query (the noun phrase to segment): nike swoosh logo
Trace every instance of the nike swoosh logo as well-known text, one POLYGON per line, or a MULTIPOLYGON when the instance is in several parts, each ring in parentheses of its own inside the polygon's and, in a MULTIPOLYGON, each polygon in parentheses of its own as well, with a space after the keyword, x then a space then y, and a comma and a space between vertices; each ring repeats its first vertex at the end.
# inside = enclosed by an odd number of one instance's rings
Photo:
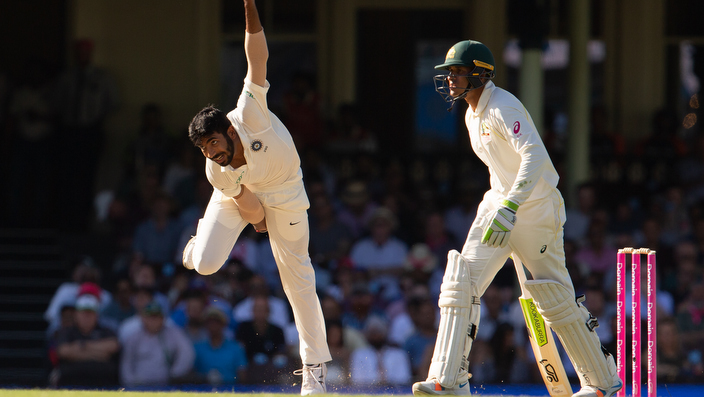
POLYGON ((459 388, 461 388, 465 387, 468 383, 469 382, 465 382, 461 384, 460 383, 459 388))
POLYGON ((292 225, 295 225, 301 222, 299 221, 297 222, 293 223, 295 222, 291 222, 288 224, 292 225))

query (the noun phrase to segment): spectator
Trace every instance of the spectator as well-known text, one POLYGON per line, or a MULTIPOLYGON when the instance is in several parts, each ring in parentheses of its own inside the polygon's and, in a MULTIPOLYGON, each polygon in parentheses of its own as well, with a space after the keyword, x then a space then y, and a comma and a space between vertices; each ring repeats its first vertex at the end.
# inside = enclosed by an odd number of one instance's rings
POLYGON ((349 363, 351 351, 345 344, 345 329, 340 320, 333 320, 331 321, 326 321, 327 339, 332 357, 332 361, 327 364, 327 379, 328 385, 341 386, 349 384, 349 363))
POLYGON ((339 221, 346 225, 351 234, 353 239, 358 239, 364 234, 375 211, 379 205, 371 199, 366 184, 358 180, 352 180, 345 185, 344 190, 341 195, 341 200, 343 205, 338 212, 338 217, 339 221))
POLYGON ((565 240, 572 240, 576 242, 580 245, 586 237, 592 218, 593 213, 597 206, 597 190, 595 185, 591 183, 583 183, 577 187, 576 195, 577 197, 577 206, 575 207, 566 209, 566 221, 564 225, 564 236, 565 240))
POLYGON ((124 277, 117 280, 113 296, 114 299, 101 311, 101 323, 115 332, 117 332, 122 322, 126 319, 136 314, 136 311, 132 303, 132 286, 129 278, 124 277))
POLYGON ((57 372, 50 378, 56 387, 107 387, 118 386, 118 355, 120 346, 114 332, 98 324, 98 313, 100 309, 100 301, 98 296, 88 292, 78 295, 75 306, 75 325, 61 330, 56 337, 56 349, 58 360, 57 372))
POLYGON ((698 350, 701 355, 704 344, 704 281, 701 277, 701 268, 699 274, 699 279, 691 285, 691 290, 687 299, 683 302, 678 311, 676 319, 683 345, 688 350, 698 350))
POLYGON ((163 386, 182 382, 189 377, 193 368, 195 355, 193 345, 183 331, 178 327, 165 325, 163 312, 161 306, 153 300, 140 311, 142 326, 127 338, 124 343, 120 367, 121 384, 126 387, 143 386, 163 386))
POLYGON ((270 305, 267 295, 257 295, 252 298, 252 310, 253 316, 251 321, 246 321, 239 324, 236 334, 236 340, 245 346, 246 354, 249 365, 246 378, 251 383, 259 383, 272 382, 277 376, 281 369, 289 364, 286 343, 283 329, 270 321, 270 305))
POLYGON ((163 119, 163 113, 161 107, 155 103, 147 103, 142 107, 140 115, 140 126, 134 141, 129 144, 129 156, 132 157, 135 170, 139 173, 149 164, 156 167, 159 175, 164 175, 166 169, 173 155, 175 145, 174 140, 167 132, 164 126, 163 119))
POLYGON ((617 249, 607 240, 606 229, 607 222, 605 212, 599 210, 597 215, 593 215, 585 236, 586 238, 585 244, 579 249, 575 256, 576 260, 589 265, 590 274, 594 273, 602 277, 607 273, 613 270, 614 257, 616 257, 617 249))
POLYGON ((436 320, 436 304, 427 297, 412 297, 408 303, 408 312, 413 322, 414 331, 404 342, 403 348, 407 353, 409 357, 414 380, 425 380, 426 375, 430 365, 430 360, 435 343, 437 333, 436 320))
POLYGON ((340 221, 337 218, 331 201, 325 192, 311 197, 310 247, 310 253, 313 260, 318 266, 327 269, 334 269, 340 260, 346 256, 352 243, 353 239, 349 229, 340 221))
POLYGON ((56 117, 50 94, 50 81, 52 77, 47 62, 33 58, 26 61, 22 70, 23 75, 19 86, 15 88, 9 102, 9 121, 8 129, 10 141, 5 143, 10 147, 31 147, 32 155, 44 161, 26 161, 26 154, 22 151, 14 151, 9 161, 13 164, 22 164, 22 167, 13 167, 8 176, 9 185, 5 191, 9 200, 4 204, 13 210, 6 212, 13 226, 35 226, 44 227, 53 226, 57 208, 49 195, 42 193, 44 189, 53 190, 57 188, 54 184, 58 175, 55 166, 45 168, 44 163, 56 164, 56 117))
POLYGON ((63 177, 58 181, 63 191, 71 193, 62 195, 61 212, 64 216, 61 223, 64 227, 82 231, 89 225, 95 184, 96 174, 103 151, 105 136, 105 121, 108 115, 117 108, 119 95, 112 76, 106 71, 97 67, 93 63, 94 42, 89 39, 78 39, 74 44, 74 67, 65 70, 59 77, 56 88, 55 105, 58 111, 62 147, 58 150, 64 157, 58 162, 65 167, 60 173, 63 177))
POLYGON ((173 322, 184 330, 189 339, 195 344, 208 339, 208 331, 205 326, 204 317, 206 307, 208 304, 208 298, 205 292, 202 290, 192 288, 184 292, 180 300, 171 314, 171 318, 173 322))
POLYGON ((206 339, 195 344, 195 371, 211 385, 229 385, 241 383, 246 375, 247 361, 244 348, 237 342, 226 336, 226 330, 229 322, 228 316, 215 306, 209 306, 204 314, 205 326, 207 333, 206 339))
MULTIPOLYGON (((444 213, 444 218, 447 229, 456 241, 463 243, 468 235, 470 227, 476 216, 476 211, 481 199, 476 187, 468 183, 462 183, 458 189, 457 202, 452 204, 444 213)), ((446 253, 440 258, 446 258, 446 253)))
POLYGON ((359 240, 351 247, 350 258, 355 266, 369 272, 372 283, 378 285, 382 293, 381 298, 385 304, 398 298, 400 293, 398 278, 404 271, 404 265, 408 252, 408 246, 393 234, 397 224, 397 220, 394 214, 388 209, 383 206, 375 210, 372 217, 369 221, 370 236, 359 240))
POLYGON ((321 107, 322 101, 314 86, 314 76, 308 73, 301 71, 293 73, 289 88, 284 94, 283 120, 289 130, 298 150, 303 151, 307 149, 314 149, 323 146, 321 141, 323 124, 321 116, 321 107))
POLYGON ((350 327, 359 331, 363 330, 367 321, 374 316, 382 317, 386 316, 383 311, 375 307, 374 302, 374 296, 367 283, 357 283, 353 288, 350 295, 347 298, 346 306, 341 318, 342 322, 345 327, 350 327))
POLYGON ((499 325, 506 322, 517 321, 522 323, 523 318, 509 318, 509 312, 503 304, 500 288, 493 282, 487 288, 481 299, 481 315, 480 320, 481 326, 479 328, 475 339, 483 340, 489 342, 496 332, 499 325))
MULTIPOLYGON (((342 344, 345 349, 351 352, 361 347, 367 346, 368 344, 362 332, 355 328, 344 324, 342 320, 343 316, 343 308, 340 302, 331 295, 326 295, 321 298, 321 305, 325 320, 330 323, 333 324, 339 323, 342 328, 342 344)), ((330 337, 330 332, 328 329, 328 340, 330 337)))
POLYGON ((356 350, 352 353, 350 361, 350 376, 352 384, 358 385, 397 386, 408 384, 412 378, 410 362, 405 350, 389 345, 387 341, 387 333, 388 329, 385 320, 379 317, 373 317, 365 324, 364 333, 370 346, 356 350))
MULTIPOLYGON (((88 288, 89 283, 96 286, 100 286, 101 273, 89 256, 83 256, 75 263, 70 280, 62 283, 54 294, 44 314, 44 318, 49 324, 47 333, 50 334, 57 329, 60 321, 60 308, 67 304, 74 304, 80 289, 84 285, 88 288)), ((99 287, 100 293, 100 298, 101 306, 104 307, 108 305, 112 299, 111 293, 99 287)))
POLYGON ((140 223, 135 230, 133 242, 133 252, 143 257, 145 262, 155 265, 161 266, 172 261, 178 245, 181 230, 178 223, 172 216, 172 202, 170 197, 166 193, 161 193, 156 195, 150 205, 150 218, 140 223))
POLYGON ((536 363, 532 362, 528 362, 525 350, 522 345, 516 345, 513 326, 508 323, 500 323, 496 327, 494 332, 489 342, 494 360, 495 374, 494 383, 526 383, 529 379, 530 369, 536 363))
POLYGON ((268 304, 267 313, 269 313, 268 321, 282 329, 286 329, 291 322, 289 313, 290 309, 286 301, 278 297, 270 296, 270 290, 266 282, 262 276, 256 275, 248 281, 247 285, 249 289, 248 297, 243 300, 234 307, 233 311, 233 315, 236 321, 240 324, 244 322, 251 321, 257 313, 254 308, 254 302, 259 298, 265 298, 268 304))
MULTIPOLYGON (((135 314, 122 321, 118 329, 117 333, 120 343, 124 344, 129 337, 143 328, 142 312, 149 303, 155 300, 155 296, 153 288, 142 286, 134 286, 132 300, 135 310, 135 314)), ((176 324, 169 318, 166 319, 166 327, 176 326, 176 324)))
POLYGON ((378 140, 374 132, 362 126, 359 121, 358 106, 350 103, 343 103, 338 108, 337 117, 330 129, 330 140, 328 146, 329 150, 333 152, 348 152, 357 153, 361 152, 370 153, 375 153, 378 149, 378 140))
POLYGON ((658 382, 672 383, 677 382, 681 382, 685 380, 688 365, 685 351, 683 347, 677 323, 673 317, 667 317, 659 320, 657 324, 657 376, 658 382))

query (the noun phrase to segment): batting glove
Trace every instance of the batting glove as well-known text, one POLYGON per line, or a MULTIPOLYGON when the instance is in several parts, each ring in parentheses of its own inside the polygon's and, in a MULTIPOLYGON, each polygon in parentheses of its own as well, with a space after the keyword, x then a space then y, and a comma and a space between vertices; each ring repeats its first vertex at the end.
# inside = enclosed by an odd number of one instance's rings
POLYGON ((507 244, 512 230, 516 222, 516 212, 519 206, 514 202, 505 199, 501 203, 500 207, 494 211, 492 220, 490 222, 485 231, 481 242, 491 247, 505 247, 507 244))

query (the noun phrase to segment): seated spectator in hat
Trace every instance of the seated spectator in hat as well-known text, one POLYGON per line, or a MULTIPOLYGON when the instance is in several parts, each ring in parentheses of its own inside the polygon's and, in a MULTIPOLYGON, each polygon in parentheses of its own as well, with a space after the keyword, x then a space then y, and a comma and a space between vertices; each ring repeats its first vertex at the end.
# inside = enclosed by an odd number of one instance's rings
POLYGON ((58 360, 57 370, 52 377, 55 386, 62 387, 105 387, 118 386, 118 357, 120 346, 114 332, 98 324, 98 313, 100 309, 100 300, 97 296, 90 293, 83 293, 76 298, 75 309, 75 325, 61 330, 56 336, 56 352, 58 360))
POLYGON ((207 332, 207 339, 195 344, 195 371, 211 385, 231 385, 243 382, 248 364, 244 347, 239 343, 226 335, 229 318, 222 310, 214 306, 209 306, 204 312, 204 321, 207 332))
POLYGON ((246 378, 248 383, 258 383, 271 382, 281 371, 285 367, 289 366, 286 341, 283 329, 270 321, 270 305, 267 296, 260 295, 252 298, 252 320, 239 323, 235 337, 245 348, 247 359, 249 364, 246 378))
POLYGON ((372 317, 365 323, 364 332, 370 347, 358 349, 352 352, 350 360, 350 373, 351 383, 357 385, 401 385, 408 384, 412 378, 410 362, 407 353, 401 349, 388 344, 387 337, 388 327, 386 321, 380 317, 372 317))
POLYGON ((194 347, 183 330, 176 326, 166 326, 161 306, 157 302, 151 301, 139 312, 143 325, 128 337, 124 343, 120 367, 120 376, 122 385, 127 387, 142 386, 162 386, 181 383, 185 379, 189 379, 192 374, 195 356, 194 347))
MULTIPOLYGON (((155 301, 155 296, 154 291, 151 287, 137 286, 133 288, 133 294, 131 300, 136 312, 134 315, 122 321, 117 332, 118 338, 121 344, 124 344, 128 337, 139 330, 143 328, 143 323, 141 313, 142 311, 150 302, 155 301)), ((165 322, 165 326, 169 327, 177 325, 169 318, 166 318, 165 322)))
POLYGON ((107 306, 112 299, 111 293, 101 288, 101 272, 95 265, 91 257, 86 256, 82 256, 76 263, 72 271, 71 280, 63 283, 58 287, 51 300, 47 309, 44 314, 44 318, 49 324, 47 331, 47 335, 49 335, 58 328, 60 321, 60 312, 62 307, 67 304, 73 305, 81 289, 85 284, 85 288, 95 288, 91 285, 97 286, 100 296, 101 307, 107 306))

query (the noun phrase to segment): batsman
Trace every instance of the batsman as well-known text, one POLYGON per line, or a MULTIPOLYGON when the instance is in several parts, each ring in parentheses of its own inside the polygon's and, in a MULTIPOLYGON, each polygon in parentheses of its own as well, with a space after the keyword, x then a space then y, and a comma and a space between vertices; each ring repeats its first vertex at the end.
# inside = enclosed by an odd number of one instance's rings
POLYGON ((559 337, 580 379, 581 388, 573 397, 610 397, 622 388, 612 355, 603 348, 595 330, 598 323, 575 294, 574 288, 565 264, 563 241, 563 226, 566 219, 563 198, 556 187, 559 178, 531 117, 517 98, 491 81, 495 76, 495 61, 490 49, 478 41, 466 40, 457 43, 448 50, 444 63, 434 67, 450 73, 434 76, 436 90, 451 106, 462 99, 468 104, 465 119, 473 151, 487 165, 490 175, 490 188, 484 195, 461 252, 450 250, 439 299, 441 318, 433 356, 427 380, 415 383, 412 388, 415 395, 469 395, 469 354, 480 320, 480 297, 512 253, 532 274, 533 280, 522 280, 522 287, 529 292, 538 311, 559 337))

